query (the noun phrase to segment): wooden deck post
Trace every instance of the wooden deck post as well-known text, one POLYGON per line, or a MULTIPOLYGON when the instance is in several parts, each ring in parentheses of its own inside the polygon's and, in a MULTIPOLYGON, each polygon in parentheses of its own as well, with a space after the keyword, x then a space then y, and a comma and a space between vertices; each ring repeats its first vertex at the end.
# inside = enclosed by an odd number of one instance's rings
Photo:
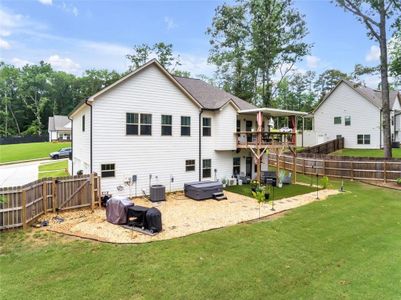
POLYGON ((26 191, 24 188, 22 191, 22 199, 21 204, 22 202, 21 220, 22 221, 23 229, 27 229, 27 219, 26 210, 27 206, 26 191))
POLYGON ((44 213, 46 216, 47 212, 47 208, 48 204, 47 194, 48 188, 47 181, 46 178, 43 182, 42 186, 42 190, 43 206, 44 213))
POLYGON ((96 199, 95 192, 94 175, 92 172, 90 175, 90 185, 91 201, 91 209, 93 213, 95 206, 95 197, 96 199))

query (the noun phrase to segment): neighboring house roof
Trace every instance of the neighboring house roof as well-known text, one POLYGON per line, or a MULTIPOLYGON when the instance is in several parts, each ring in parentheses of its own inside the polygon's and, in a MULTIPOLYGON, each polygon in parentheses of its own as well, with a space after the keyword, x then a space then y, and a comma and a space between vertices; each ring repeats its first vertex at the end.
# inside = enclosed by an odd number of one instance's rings
POLYGON ((49 117, 48 126, 48 130, 51 131, 72 130, 71 129, 68 125, 70 122, 70 121, 67 116, 59 115, 54 115, 53 117, 49 117))
MULTIPOLYGON (((382 107, 382 98, 381 91, 377 90, 367 87, 361 86, 361 85, 348 80, 340 80, 334 88, 330 92, 325 95, 323 99, 315 109, 314 112, 318 110, 318 109, 329 97, 340 84, 344 83, 351 88, 357 92, 363 97, 380 110, 382 107)), ((390 110, 393 107, 396 100, 400 101, 399 91, 390 91, 390 110)))
POLYGON ((96 97, 102 94, 116 86, 122 82, 143 70, 151 65, 155 65, 185 94, 197 105, 201 108, 208 109, 219 109, 228 103, 232 103, 238 110, 256 108, 255 106, 237 97, 211 85, 199 79, 188 78, 173 76, 156 60, 152 58, 152 60, 110 85, 88 98, 80 102, 69 115, 72 116, 78 109, 84 105, 86 101, 94 101, 96 97))
POLYGON ((241 110, 248 109, 253 109, 257 107, 231 94, 209 84, 199 79, 190 78, 174 76, 175 79, 195 98, 199 101, 205 109, 219 109, 225 105, 228 101, 232 100, 241 110))

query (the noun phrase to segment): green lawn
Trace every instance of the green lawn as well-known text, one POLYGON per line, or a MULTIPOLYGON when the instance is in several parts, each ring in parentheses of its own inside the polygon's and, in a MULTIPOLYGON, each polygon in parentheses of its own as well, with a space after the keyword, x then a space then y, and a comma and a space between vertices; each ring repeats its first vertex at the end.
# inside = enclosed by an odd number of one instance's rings
POLYGON ((40 165, 39 168, 39 179, 46 177, 55 177, 68 176, 68 161, 66 160, 61 160, 63 161, 59 161, 52 163, 45 163, 40 165))
MULTIPOLYGON (((400 231, 401 191, 387 190, 355 182, 346 182, 346 192, 293 210, 284 216, 275 220, 249 224, 242 224, 171 240, 138 245, 116 245, 70 239, 55 234, 40 231, 33 234, 25 234, 21 231, 1 232, 0 255, 0 299, 399 299, 401 282, 401 242, 400 231)), ((339 182, 332 182, 337 187, 339 182)))
MULTIPOLYGON (((274 200, 278 200, 284 198, 292 197, 298 195, 307 193, 315 191, 316 189, 312 187, 308 186, 295 184, 290 184, 292 185, 285 185, 284 184, 282 188, 274 188, 274 200)), ((253 197, 250 185, 248 184, 243 184, 245 185, 240 185, 230 186, 226 187, 225 190, 236 193, 244 195, 244 196, 253 197)), ((271 188, 271 197, 272 195, 273 190, 271 188)))
POLYGON ((0 163, 27 160, 42 158, 49 158, 49 153, 56 151, 62 148, 71 146, 71 142, 61 142, 57 143, 45 142, 39 143, 28 143, 20 144, 0 145, 0 163))
MULTIPOLYGON (((384 151, 380 149, 343 149, 329 154, 332 155, 345 156, 362 157, 384 157, 384 151)), ((397 148, 399 149, 392 149, 393 157, 396 158, 401 158, 401 148, 397 148)))

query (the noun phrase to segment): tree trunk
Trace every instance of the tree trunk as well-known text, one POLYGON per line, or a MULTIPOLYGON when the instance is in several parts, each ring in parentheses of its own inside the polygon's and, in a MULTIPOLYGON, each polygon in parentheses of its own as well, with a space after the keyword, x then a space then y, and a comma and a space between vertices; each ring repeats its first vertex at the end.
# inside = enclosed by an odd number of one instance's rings
POLYGON ((381 61, 380 67, 382 90, 382 104, 383 120, 383 124, 381 124, 383 131, 384 158, 392 158, 391 137, 391 132, 390 109, 389 93, 388 72, 387 47, 386 28, 386 17, 385 4, 383 0, 380 3, 380 41, 379 39, 380 47, 380 63, 381 61))

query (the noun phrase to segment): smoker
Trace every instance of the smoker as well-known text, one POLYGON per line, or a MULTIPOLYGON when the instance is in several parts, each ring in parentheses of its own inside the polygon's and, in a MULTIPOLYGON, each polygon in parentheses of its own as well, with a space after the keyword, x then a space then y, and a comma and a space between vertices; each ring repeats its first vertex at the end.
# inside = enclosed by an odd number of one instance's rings
POLYGON ((127 217, 128 221, 127 225, 131 227, 141 228, 142 229, 154 233, 161 232, 162 230, 161 212, 155 208, 150 208, 139 206, 133 206, 128 208, 127 213, 127 217))

